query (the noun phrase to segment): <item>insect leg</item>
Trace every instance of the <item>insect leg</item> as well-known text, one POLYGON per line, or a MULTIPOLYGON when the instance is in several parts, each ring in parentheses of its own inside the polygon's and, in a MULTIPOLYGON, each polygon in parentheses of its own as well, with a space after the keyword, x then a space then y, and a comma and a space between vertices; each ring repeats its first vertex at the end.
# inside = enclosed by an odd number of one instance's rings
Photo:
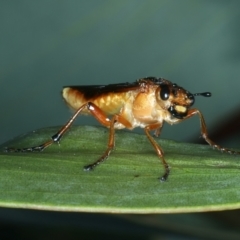
POLYGON ((208 134, 205 121, 203 116, 201 112, 197 109, 190 109, 186 117, 183 119, 189 118, 197 114, 199 115, 201 128, 201 134, 204 139, 209 145, 218 150, 222 152, 225 152, 231 154, 240 154, 240 152, 236 151, 226 148, 222 147, 211 140, 208 136, 208 134))
POLYGON ((163 126, 163 124, 155 130, 154 135, 155 137, 159 137, 160 136, 161 130, 163 126))
POLYGON ((164 157, 164 153, 163 151, 151 135, 150 132, 152 130, 156 130, 160 135, 160 131, 162 126, 162 124, 157 123, 159 124, 153 124, 149 125, 144 128, 146 134, 149 140, 155 149, 164 166, 165 170, 165 172, 163 176, 159 178, 161 182, 162 181, 166 181, 168 177, 170 172, 170 168, 166 161, 165 161, 164 157))
POLYGON ((126 127, 131 128, 132 126, 130 122, 121 116, 116 114, 116 115, 113 116, 111 120, 105 118, 105 116, 101 109, 95 106, 96 107, 92 106, 97 110, 92 112, 93 116, 97 119, 104 125, 110 129, 109 135, 108 146, 105 152, 98 160, 93 163, 86 166, 84 168, 85 171, 93 170, 96 166, 103 162, 107 159, 115 145, 115 130, 114 125, 117 121, 118 122, 122 124, 126 127), (101 122, 100 120, 101 118, 101 122))
POLYGON ((58 132, 51 137, 51 140, 48 141, 38 146, 31 147, 25 148, 5 148, 5 152, 29 152, 42 151, 53 143, 56 142, 60 143, 59 142, 61 138, 64 134, 69 128, 72 124, 76 118, 84 108, 89 107, 89 104, 87 103, 83 105, 82 105, 71 118, 58 132))
POLYGON ((87 171, 93 170, 96 166, 103 162, 107 159, 111 152, 114 147, 115 143, 115 137, 114 124, 116 121, 115 117, 113 117, 110 122, 110 130, 109 135, 108 146, 105 152, 98 160, 91 164, 84 166, 84 170, 87 171))

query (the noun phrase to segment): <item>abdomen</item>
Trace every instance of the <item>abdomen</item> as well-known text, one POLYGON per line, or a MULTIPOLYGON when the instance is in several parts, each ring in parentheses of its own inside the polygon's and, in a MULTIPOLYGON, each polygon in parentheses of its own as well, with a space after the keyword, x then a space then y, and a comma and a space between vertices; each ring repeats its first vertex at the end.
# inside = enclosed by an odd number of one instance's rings
MULTIPOLYGON (((99 96, 95 96, 94 98, 86 99, 83 92, 82 92, 77 89, 76 89, 69 87, 65 87, 67 88, 63 88, 62 95, 65 101, 71 108, 75 110, 79 109, 82 105, 88 102, 91 102, 95 104, 107 115, 112 115, 120 112, 120 111, 123 107, 125 103, 125 102, 129 100, 130 93, 128 92, 113 93, 111 92, 109 93, 99 94, 99 96)), ((83 112, 87 114, 89 110, 85 109, 87 110, 83 110, 83 112)))

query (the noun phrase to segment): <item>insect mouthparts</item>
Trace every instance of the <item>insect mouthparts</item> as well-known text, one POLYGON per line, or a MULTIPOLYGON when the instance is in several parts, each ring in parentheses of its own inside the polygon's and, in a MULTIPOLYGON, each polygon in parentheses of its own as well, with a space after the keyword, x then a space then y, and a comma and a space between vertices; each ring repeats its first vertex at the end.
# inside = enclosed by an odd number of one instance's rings
POLYGON ((194 96, 198 96, 211 97, 212 94, 209 92, 206 92, 202 93, 196 93, 192 95, 194 96))

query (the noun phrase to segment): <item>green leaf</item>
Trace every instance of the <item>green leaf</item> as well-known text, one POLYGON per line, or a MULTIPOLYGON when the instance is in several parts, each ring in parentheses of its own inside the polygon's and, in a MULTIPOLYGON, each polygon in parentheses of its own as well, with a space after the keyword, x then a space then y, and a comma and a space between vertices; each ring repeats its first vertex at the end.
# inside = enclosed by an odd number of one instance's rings
MULTIPOLYGON (((153 148, 146 136, 121 130, 116 132, 116 147, 107 160, 93 171, 89 172, 83 171, 83 166, 93 162, 105 151, 108 139, 108 129, 99 127, 83 126, 72 128, 63 138, 60 145, 54 144, 42 152, 26 153, 0 153, 0 207, 10 207, 67 211, 102 212, 133 213, 167 213, 235 209, 240 207, 240 160, 238 156, 233 156, 214 150, 208 146, 202 145, 179 143, 167 140, 157 139, 165 153, 165 158, 171 167, 171 174, 166 182, 161 182, 157 179, 164 173, 164 169, 153 148)), ((55 127, 36 131, 8 142, 1 147, 2 150, 5 146, 24 147, 35 146, 49 139, 59 129, 55 127)))

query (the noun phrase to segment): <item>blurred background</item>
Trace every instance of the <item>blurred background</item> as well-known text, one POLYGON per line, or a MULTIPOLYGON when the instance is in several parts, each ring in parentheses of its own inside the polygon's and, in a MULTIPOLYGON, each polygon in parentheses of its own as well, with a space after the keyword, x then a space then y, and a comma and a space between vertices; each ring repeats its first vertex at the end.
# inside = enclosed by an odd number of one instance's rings
MULTIPOLYGON (((206 121, 210 135, 217 142, 229 147, 240 148, 240 113, 239 109, 240 69, 240 30, 239 26, 240 18, 240 1, 236 0, 130 0, 100 0, 81 1, 77 0, 65 1, 61 0, 23 1, 0 1, 0 87, 1 91, 0 100, 1 113, 0 122, 1 129, 0 144, 21 134, 40 128, 59 125, 63 125, 70 117, 72 113, 67 108, 61 99, 61 90, 63 86, 74 85, 107 84, 126 82, 132 82, 139 78, 150 76, 163 77, 183 87, 193 93, 209 91, 213 93, 211 98, 197 97, 195 106, 202 111, 206 121)), ((161 137, 181 141, 197 142, 200 136, 199 119, 195 117, 175 126, 164 126, 161 137)), ((230 226, 234 228, 235 216, 240 216, 234 211, 221 214, 211 214, 211 223, 218 221, 233 222, 230 226)), ((75 124, 98 124, 93 118, 80 117, 75 124)), ((36 212, 29 212, 20 210, 21 214, 27 213, 29 222, 36 212)), ((6 208, 1 215, 1 221, 6 223, 6 208)), ((11 217, 20 212, 9 210, 11 217)), ((199 214, 191 214, 191 219, 198 218, 199 214)), ((200 216, 207 219, 210 214, 205 214, 200 216)), ((181 216, 185 219, 186 215, 178 215, 177 220, 181 216)), ((68 214, 60 214, 64 218, 68 214)), ((48 213, 41 213, 48 217, 48 213)))

